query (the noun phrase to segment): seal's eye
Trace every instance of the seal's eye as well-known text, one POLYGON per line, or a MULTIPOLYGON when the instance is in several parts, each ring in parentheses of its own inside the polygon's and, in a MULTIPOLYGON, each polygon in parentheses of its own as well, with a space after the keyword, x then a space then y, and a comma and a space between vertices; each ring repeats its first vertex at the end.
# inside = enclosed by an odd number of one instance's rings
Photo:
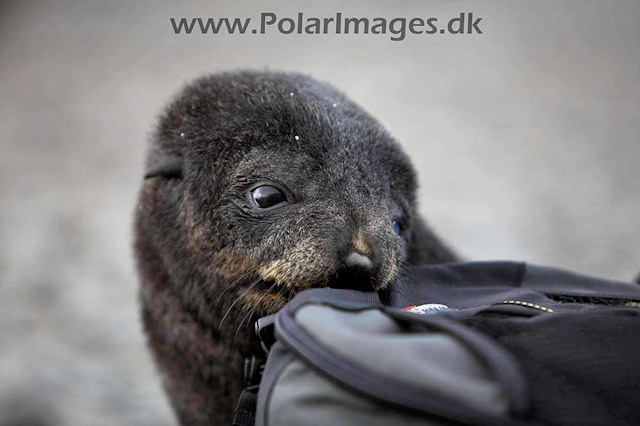
POLYGON ((272 186, 266 185, 255 188, 252 192, 252 198, 258 207, 264 209, 283 203, 287 201, 286 195, 278 189, 272 186))
POLYGON ((404 228, 403 218, 397 218, 392 221, 392 225, 394 228, 395 232, 399 235, 403 232, 404 228))

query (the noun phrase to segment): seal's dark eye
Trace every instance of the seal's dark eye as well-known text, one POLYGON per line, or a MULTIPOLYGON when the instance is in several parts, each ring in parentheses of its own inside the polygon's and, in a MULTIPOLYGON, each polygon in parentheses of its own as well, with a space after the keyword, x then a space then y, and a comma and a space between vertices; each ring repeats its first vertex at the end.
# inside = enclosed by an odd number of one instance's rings
POLYGON ((287 201, 286 195, 278 189, 272 186, 266 185, 257 188, 252 191, 252 198, 258 207, 264 209, 283 203, 287 201))
POLYGON ((397 218, 392 221, 392 225, 394 228, 395 232, 399 235, 403 232, 404 228, 404 226, 402 218, 397 218))

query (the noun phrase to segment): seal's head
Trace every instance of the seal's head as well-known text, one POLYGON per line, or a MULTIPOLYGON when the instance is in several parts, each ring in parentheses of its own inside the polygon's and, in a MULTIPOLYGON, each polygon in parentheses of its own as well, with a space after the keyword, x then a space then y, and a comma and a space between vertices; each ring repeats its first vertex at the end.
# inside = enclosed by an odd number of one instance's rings
POLYGON ((224 334, 219 327, 223 319, 236 324, 250 312, 262 315, 278 310, 295 292, 312 287, 334 287, 376 291, 391 285, 398 276, 402 262, 421 263, 449 261, 454 258, 418 220, 415 202, 416 180, 409 160, 384 129, 371 117, 331 86, 297 74, 242 72, 221 74, 203 78, 185 88, 162 116, 148 155, 146 175, 136 219, 136 252, 143 283, 143 308, 157 303, 159 287, 174 300, 157 309, 157 316, 166 316, 172 303, 204 325, 224 334))
POLYGON ((162 118, 150 155, 140 218, 145 228, 165 251, 167 271, 187 295, 199 297, 243 290, 244 305, 276 310, 296 291, 315 286, 377 290, 389 285, 397 278, 401 262, 407 259, 414 237, 416 180, 410 162, 394 141, 376 121, 330 86, 300 75, 244 72, 204 78, 189 86, 170 106, 162 118))

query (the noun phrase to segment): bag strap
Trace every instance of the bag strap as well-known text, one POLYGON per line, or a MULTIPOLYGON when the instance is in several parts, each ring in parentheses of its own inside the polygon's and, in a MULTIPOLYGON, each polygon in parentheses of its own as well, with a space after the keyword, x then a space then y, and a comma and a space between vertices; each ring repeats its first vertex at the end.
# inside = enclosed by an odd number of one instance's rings
MULTIPOLYGON (((234 414, 232 426, 254 426, 257 407, 258 392, 263 371, 266 363, 266 359, 254 356, 250 359, 245 359, 244 370, 244 376, 247 386, 241 393, 234 414)), ((258 320, 255 325, 255 331, 260 340, 263 349, 267 356, 271 345, 275 339, 273 336, 273 326, 276 315, 272 315, 258 320)))
POLYGON ((244 389, 239 397, 238 404, 234 412, 234 418, 231 426, 254 426, 255 422, 255 418, 259 385, 253 385, 244 389))

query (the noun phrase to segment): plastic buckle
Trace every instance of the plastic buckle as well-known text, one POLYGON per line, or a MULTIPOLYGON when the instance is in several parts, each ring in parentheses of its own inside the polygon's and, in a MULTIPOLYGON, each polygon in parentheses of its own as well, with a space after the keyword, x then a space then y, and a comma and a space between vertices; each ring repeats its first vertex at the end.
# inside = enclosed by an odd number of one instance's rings
POLYGON ((252 355, 252 359, 245 359, 244 368, 244 376, 247 386, 252 386, 257 385, 260 383, 265 364, 265 360, 252 355))
POLYGON ((258 337, 260 341, 261 346, 267 356, 271 347, 275 341, 275 325, 276 313, 259 319, 255 323, 255 333, 258 337))

